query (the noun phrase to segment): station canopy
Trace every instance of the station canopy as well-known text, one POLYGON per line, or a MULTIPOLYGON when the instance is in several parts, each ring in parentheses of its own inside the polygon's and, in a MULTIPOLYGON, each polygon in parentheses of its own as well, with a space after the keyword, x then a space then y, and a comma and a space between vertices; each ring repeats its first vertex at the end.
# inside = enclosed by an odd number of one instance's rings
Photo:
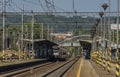
POLYGON ((27 39, 23 39, 23 41, 32 43, 33 41, 34 44, 41 45, 54 46, 58 46, 58 44, 53 42, 49 40, 43 39, 33 39, 35 40, 27 39))

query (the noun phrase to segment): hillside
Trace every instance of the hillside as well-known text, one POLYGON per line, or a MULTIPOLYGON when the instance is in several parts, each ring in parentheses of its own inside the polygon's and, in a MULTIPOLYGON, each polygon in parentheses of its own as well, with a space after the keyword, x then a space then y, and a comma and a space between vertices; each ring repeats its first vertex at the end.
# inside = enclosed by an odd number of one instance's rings
MULTIPOLYGON (((79 33, 83 34, 81 33, 89 33, 92 27, 93 27, 96 20, 95 21, 95 17, 81 16, 70 16, 54 15, 48 15, 42 14, 44 15, 37 15, 35 16, 35 20, 36 24, 38 24, 43 23, 45 27, 46 26, 49 25, 51 29, 52 28, 53 28, 53 32, 68 32, 77 31, 78 29, 79 33)), ((6 26, 20 26, 21 24, 21 15, 14 15, 14 13, 13 13, 9 15, 6 15, 6 26)), ((24 24, 31 23, 32 17, 32 16, 28 14, 29 15, 24 15, 24 24)), ((111 23, 116 22, 115 19, 116 21, 116 17, 112 16, 114 17, 111 17, 111 23)), ((0 17, 0 26, 2 26, 2 17, 0 17)), ((105 18, 108 20, 108 17, 105 18)))

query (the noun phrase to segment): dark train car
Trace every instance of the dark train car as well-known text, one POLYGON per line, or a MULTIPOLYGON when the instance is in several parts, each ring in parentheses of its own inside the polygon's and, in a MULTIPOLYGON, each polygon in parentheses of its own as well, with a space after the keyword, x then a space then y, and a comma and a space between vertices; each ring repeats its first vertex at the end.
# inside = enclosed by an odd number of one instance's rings
POLYGON ((91 51, 91 47, 92 47, 90 42, 82 41, 80 41, 80 43, 83 49, 83 54, 85 57, 85 59, 90 59, 92 57, 90 55, 91 51))
POLYGON ((90 52, 91 51, 87 50, 82 51, 84 52, 85 59, 90 59, 90 52))
POLYGON ((68 55, 67 54, 67 50, 63 48, 59 47, 53 47, 53 53, 54 59, 61 60, 66 60, 66 59, 68 55))

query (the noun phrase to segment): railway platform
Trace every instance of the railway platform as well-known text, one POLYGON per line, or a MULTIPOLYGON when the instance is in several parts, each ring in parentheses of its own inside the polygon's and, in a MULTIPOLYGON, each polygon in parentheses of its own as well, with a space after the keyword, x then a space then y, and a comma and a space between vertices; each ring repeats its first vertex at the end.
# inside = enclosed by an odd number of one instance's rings
POLYGON ((43 64, 41 63, 45 63, 48 62, 44 59, 37 59, 33 60, 28 60, 26 61, 24 60, 12 62, 7 62, 3 63, 5 62, 0 63, 0 77, 1 77, 2 74, 5 74, 10 72, 14 70, 14 71, 18 69, 30 67, 34 65, 43 64))
POLYGON ((92 77, 99 77, 92 65, 89 60, 86 60, 82 59, 80 64, 78 72, 77 77, 89 77, 87 76, 92 77), (79 73, 80 73, 80 74, 79 75, 79 73))
MULTIPOLYGON (((111 64, 111 72, 109 72, 111 73, 107 72, 107 70, 103 68, 98 64, 97 64, 94 62, 90 60, 82 59, 81 60, 78 65, 77 68, 79 66, 76 76, 77 77, 115 77, 115 69, 114 68, 115 64, 111 64)), ((71 77, 72 77, 72 76, 71 75, 71 77)))
POLYGON ((19 64, 27 63, 40 61, 45 61, 47 59, 32 59, 30 60, 22 60, 12 61, 0 62, 0 67, 12 65, 19 64))
POLYGON ((103 68, 98 64, 95 62, 94 61, 82 58, 71 58, 73 59, 69 59, 65 61, 59 61, 48 63, 38 63, 38 65, 33 66, 29 64, 33 64, 35 62, 41 61, 39 62, 46 61, 43 59, 39 59, 41 60, 35 59, 37 60, 26 61, 16 62, 16 64, 14 63, 9 63, 9 65, 1 64, 0 69, 2 69, 2 70, 0 74, 3 74, 1 75, 0 76, 1 77, 9 76, 12 77, 54 77, 52 76, 59 77, 115 77, 115 64, 113 63, 111 63, 111 73, 107 72, 107 70, 103 68), (13 71, 8 71, 8 70, 6 71, 5 68, 8 69, 10 67, 10 68, 13 67, 17 68, 17 66, 22 67, 25 65, 26 68, 24 68, 20 70, 14 71, 14 68, 13 71), (2 72, 2 71, 9 72, 4 74, 4 72, 2 72), (28 68, 27 65, 30 65, 28 68))

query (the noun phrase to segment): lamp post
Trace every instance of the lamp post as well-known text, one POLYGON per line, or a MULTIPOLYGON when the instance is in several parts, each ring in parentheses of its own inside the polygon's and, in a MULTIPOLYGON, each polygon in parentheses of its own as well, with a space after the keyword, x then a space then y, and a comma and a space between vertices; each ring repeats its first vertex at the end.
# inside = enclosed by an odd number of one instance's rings
POLYGON ((103 30, 102 26, 103 28, 102 23, 102 18, 104 14, 103 12, 99 12, 99 15, 101 19, 101 25, 100 30, 101 34, 100 34, 102 38, 103 34, 102 28, 103 30))
POLYGON ((104 31, 103 31, 103 40, 104 40, 104 45, 106 45, 104 46, 105 48, 104 48, 105 53, 103 52, 103 54, 104 56, 103 56, 103 63, 104 63, 104 66, 103 66, 105 70, 105 66, 106 64, 105 63, 107 63, 105 62, 106 60, 105 59, 107 59, 107 51, 106 51, 106 48, 107 48, 107 42, 105 41, 105 38, 106 38, 106 10, 108 6, 105 2, 102 6, 104 10, 104 31), (106 55, 105 54, 106 53, 106 55), (106 56, 106 57, 105 56, 106 56))
MULTIPOLYGON (((100 34, 102 40, 103 38, 103 32, 102 28, 103 30, 102 18, 104 14, 102 11, 100 12, 99 13, 99 14, 101 21, 100 34)), ((101 56, 102 63, 104 64, 104 55, 103 51, 103 47, 101 46, 102 47, 101 50, 102 55, 101 56)), ((103 69, 104 67, 104 66, 103 64, 103 69)))
POLYGON ((96 41, 97 29, 97 23, 95 23, 93 29, 94 27, 94 31, 95 33, 93 40, 94 38, 94 46, 95 52, 97 50, 96 41))
POLYGON ((93 48, 92 48, 95 52, 97 50, 96 41, 97 29, 97 27, 100 21, 98 20, 100 19, 96 19, 96 21, 92 29, 92 33, 93 43, 93 48))
MULTIPOLYGON (((95 44, 96 44, 96 38, 97 38, 97 35, 99 36, 99 27, 97 31, 98 24, 100 23, 100 19, 98 18, 97 18, 95 23, 94 25, 96 29, 95 44), (97 34, 98 33, 98 34, 97 34)), ((98 45, 95 45, 97 49, 96 50, 98 50, 98 45)))
POLYGON ((91 34, 92 38, 92 51, 95 52, 96 50, 95 38, 96 34, 96 26, 95 24, 92 28, 91 34))
POLYGON ((106 10, 108 6, 105 2, 102 6, 104 10, 104 28, 103 35, 105 41, 106 34, 105 36, 106 32, 106 10))
MULTIPOLYGON (((97 18, 96 21, 95 25, 96 25, 97 27, 100 22, 100 18, 97 18)), ((100 34, 100 28, 98 28, 98 37, 100 34)))
POLYGON ((108 9, 108 33, 109 45, 108 52, 108 56, 107 65, 108 63, 107 67, 108 65, 107 70, 110 74, 111 68, 110 64, 111 60, 111 31, 110 18, 110 0, 108 0, 108 6, 109 4, 108 9))

